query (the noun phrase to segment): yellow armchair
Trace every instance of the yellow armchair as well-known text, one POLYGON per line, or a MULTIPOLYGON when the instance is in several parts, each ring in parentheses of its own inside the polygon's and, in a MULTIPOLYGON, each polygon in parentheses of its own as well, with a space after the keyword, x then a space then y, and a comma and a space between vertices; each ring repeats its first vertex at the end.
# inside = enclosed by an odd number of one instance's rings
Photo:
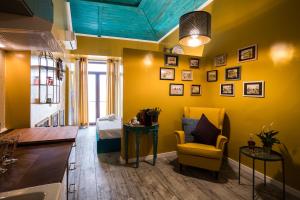
POLYGON ((209 145, 196 143, 185 143, 184 131, 174 131, 177 139, 177 151, 178 161, 180 165, 180 172, 182 169, 182 165, 185 165, 197 167, 210 170, 215 172, 219 172, 221 167, 224 149, 225 145, 229 139, 222 135, 223 127, 223 123, 225 112, 225 108, 213 108, 191 107, 184 107, 184 117, 198 119, 199 119, 203 113, 210 121, 212 123, 221 130, 221 134, 217 138, 216 146, 209 145))

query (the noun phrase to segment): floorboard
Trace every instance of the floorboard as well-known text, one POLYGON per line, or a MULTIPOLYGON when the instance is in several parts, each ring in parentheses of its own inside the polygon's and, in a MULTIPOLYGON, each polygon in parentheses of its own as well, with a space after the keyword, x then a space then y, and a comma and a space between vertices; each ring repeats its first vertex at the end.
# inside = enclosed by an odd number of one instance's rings
MULTIPOLYGON (((161 158, 159 157, 155 166, 145 162, 141 162, 138 170, 132 165, 122 165, 119 161, 119 153, 97 154, 95 131, 95 127, 90 127, 87 129, 81 129, 78 134, 76 152, 77 169, 70 177, 76 180, 76 189, 75 193, 70 195, 70 200, 162 200, 248 200, 252 199, 252 175, 243 171, 241 179, 242 185, 238 185, 238 179, 237 174, 225 163, 220 174, 219 180, 215 180, 213 174, 205 170, 189 167, 184 167, 183 174, 179 173, 175 155, 161 158)), ((261 180, 256 179, 257 183, 256 192, 256 200, 274 200, 281 199, 281 190, 269 184, 265 189, 261 180)), ((287 200, 299 200, 299 199, 287 193, 287 200)))

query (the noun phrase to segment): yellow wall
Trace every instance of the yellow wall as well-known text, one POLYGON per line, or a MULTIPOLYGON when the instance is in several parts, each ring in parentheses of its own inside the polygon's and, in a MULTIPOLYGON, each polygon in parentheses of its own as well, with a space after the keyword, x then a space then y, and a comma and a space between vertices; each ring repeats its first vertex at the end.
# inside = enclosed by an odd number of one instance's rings
POLYGON ((9 51, 5 53, 5 68, 6 72, 5 73, 5 114, 6 128, 10 129, 15 128, 19 128, 30 127, 30 51, 18 52, 17 51, 13 52, 9 51))
MULTIPOLYGON (((278 137, 287 148, 286 157, 287 169, 286 171, 287 183, 296 189, 300 189, 299 181, 300 173, 300 148, 299 135, 300 129, 299 125, 300 113, 300 97, 299 92, 300 78, 300 42, 299 38, 300 32, 299 22, 300 16, 299 11, 300 1, 296 0, 279 0, 275 1, 267 0, 262 1, 258 0, 254 1, 242 0, 238 1, 234 0, 229 0, 225 1, 215 0, 210 7, 212 18, 212 41, 204 48, 205 66, 205 70, 218 69, 220 78, 218 82, 206 84, 207 92, 211 92, 211 105, 215 107, 225 107, 230 121, 230 142, 228 146, 228 157, 238 160, 238 147, 246 144, 250 133, 258 133, 263 125, 274 122, 274 128, 281 132, 278 137), (224 68, 238 65, 242 65, 242 80, 234 82, 236 87, 236 97, 223 97, 219 96, 219 84, 224 81, 224 68), (250 98, 242 97, 242 81, 264 80, 266 85, 266 97, 261 99, 257 98, 250 98), (258 44, 258 60, 241 64, 237 64, 237 49, 254 43, 258 44), (222 67, 217 68, 213 67, 213 57, 222 53, 228 53, 228 63, 226 67, 222 67), (278 43, 284 44, 277 46, 278 50, 270 50, 278 43), (275 59, 283 55, 281 59, 275 59)), ((280 163, 268 165, 268 175, 281 181, 280 163)), ((262 166, 260 162, 258 169, 262 171, 262 166)), ((257 137, 257 145, 261 145, 257 137)), ((279 146, 275 147, 278 151, 279 146)), ((251 166, 249 161, 246 163, 251 166)))
POLYGON ((77 36, 77 50, 71 52, 72 54, 87 55, 98 55, 103 56, 122 57, 122 54, 123 48, 129 48, 140 49, 156 51, 159 49, 159 45, 155 43, 143 42, 134 41, 104 38, 91 37, 81 36, 77 36))
POLYGON ((5 52, 2 50, 0 50, 0 124, 1 122, 0 130, 0 132, 2 128, 5 128, 5 85, 5 52))
MULTIPOLYGON (((230 158, 238 161, 238 147, 246 145, 250 134, 259 132, 262 126, 274 122, 274 129, 280 130, 279 138, 283 145, 278 145, 274 149, 282 152, 285 156, 287 168, 286 173, 287 184, 299 190, 300 164, 299 122, 300 116, 300 96, 298 90, 300 83, 300 40, 299 13, 300 1, 294 0, 289 1, 279 0, 275 2, 270 0, 260 1, 235 0, 221 1, 215 0, 207 9, 212 13, 212 41, 204 49, 202 62, 204 66, 199 70, 195 70, 195 83, 201 83, 203 95, 199 97, 190 97, 189 92, 190 81, 185 83, 185 97, 168 97, 168 85, 171 81, 159 81, 159 67, 163 66, 163 55, 159 53, 153 53, 153 64, 149 66, 144 66, 143 61, 148 52, 128 49, 124 50, 124 120, 126 121, 133 117, 141 108, 158 106, 164 109, 160 117, 159 152, 174 151, 176 142, 172 131, 180 128, 180 122, 183 106, 200 106, 225 107, 228 118, 225 122, 226 132, 230 139, 227 153, 230 158), (242 65, 242 80, 234 81, 236 97, 224 97, 219 95, 219 84, 224 82, 225 68, 242 65), (242 96, 242 81, 264 80, 266 84, 265 98, 251 98, 242 96), (237 49, 251 44, 258 44, 258 60, 241 64, 237 63, 237 49), (228 53, 228 64, 224 67, 213 67, 213 60, 214 56, 223 53, 228 53), (214 83, 206 83, 206 70, 219 69, 219 81, 214 83), (286 146, 286 151, 283 151, 282 146, 286 146), (275 46, 279 43, 284 45, 275 46)), ((281 180, 280 163, 268 164, 267 174, 276 179, 281 180)), ((176 82, 180 82, 180 70, 187 67, 187 57, 183 56, 180 59, 180 67, 176 69, 176 82)), ((143 145, 143 154, 151 154, 151 145, 143 145)), ((258 163, 257 170, 262 171, 262 163, 258 163)), ((257 145, 261 145, 260 140, 256 138, 257 145)), ((250 161, 245 159, 245 164, 250 165, 250 161)), ((134 155, 132 148, 130 155, 134 155)))
MULTIPOLYGON (((193 84, 199 84, 204 82, 205 78, 203 75, 202 69, 193 69, 194 81, 181 81, 181 70, 185 69, 189 69, 189 56, 180 56, 179 59, 180 65, 176 68, 175 81, 160 80, 160 67, 164 67, 164 54, 159 52, 154 52, 128 49, 124 49, 123 55, 124 73, 124 99, 123 103, 124 107, 124 122, 126 122, 136 115, 140 109, 151 107, 160 107, 162 112, 159 118, 160 127, 159 132, 159 139, 158 152, 166 152, 175 150, 176 141, 174 133, 174 130, 181 130, 181 117, 183 113, 183 107, 187 105, 190 106, 194 106, 208 103, 202 100, 208 95, 205 91, 202 97, 196 96, 190 96, 190 86, 193 84), (169 96, 169 83, 185 83, 184 96, 169 96), (152 65, 144 65, 144 58, 152 58, 152 65)), ((142 156, 149 153, 152 154, 152 142, 151 138, 146 141, 147 137, 143 137, 142 144, 142 156)), ((134 148, 130 148, 130 156, 133 155, 134 148)))

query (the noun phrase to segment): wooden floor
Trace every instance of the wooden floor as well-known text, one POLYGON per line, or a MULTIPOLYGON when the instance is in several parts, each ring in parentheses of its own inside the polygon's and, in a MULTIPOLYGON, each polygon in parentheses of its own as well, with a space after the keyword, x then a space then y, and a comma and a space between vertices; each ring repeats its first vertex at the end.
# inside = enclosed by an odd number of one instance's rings
MULTIPOLYGON (((77 168, 75 173, 76 185, 76 192, 70 195, 70 199, 85 200, 105 200, 109 199, 120 200, 159 199, 160 200, 175 200, 179 199, 192 200, 241 200, 248 200, 252 199, 252 194, 251 175, 244 172, 241 180, 243 185, 238 184, 237 174, 227 165, 225 164, 220 174, 220 178, 217 182, 210 172, 192 167, 185 167, 183 175, 178 172, 178 167, 175 156, 159 158, 155 167, 143 161, 138 169, 130 165, 126 166, 119 163, 119 153, 113 153, 97 155, 96 149, 95 128, 91 126, 89 129, 80 129, 77 141, 77 168)), ((260 179, 256 181, 256 199, 262 199, 266 200, 281 199, 281 190, 269 185, 265 189, 260 179)), ((288 194, 286 200, 298 199, 288 194)))

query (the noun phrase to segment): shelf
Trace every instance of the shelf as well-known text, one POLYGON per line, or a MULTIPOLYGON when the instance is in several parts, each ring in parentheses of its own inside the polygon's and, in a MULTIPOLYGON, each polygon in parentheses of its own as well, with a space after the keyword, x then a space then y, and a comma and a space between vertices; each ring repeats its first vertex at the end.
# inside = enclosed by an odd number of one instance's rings
MULTIPOLYGON (((57 67, 46 66, 40 65, 31 65, 31 68, 42 68, 55 71, 57 70, 57 67)), ((65 72, 67 70, 61 70, 61 72, 65 72)))
POLYGON ((37 103, 33 102, 35 103, 30 103, 33 104, 60 104, 58 103, 37 103))
POLYGON ((38 65, 31 65, 32 68, 42 68, 50 70, 54 70, 53 71, 55 70, 56 72, 57 68, 55 67, 48 66, 38 65))
POLYGON ((41 84, 31 84, 31 86, 58 86, 60 85, 55 85, 41 84))

